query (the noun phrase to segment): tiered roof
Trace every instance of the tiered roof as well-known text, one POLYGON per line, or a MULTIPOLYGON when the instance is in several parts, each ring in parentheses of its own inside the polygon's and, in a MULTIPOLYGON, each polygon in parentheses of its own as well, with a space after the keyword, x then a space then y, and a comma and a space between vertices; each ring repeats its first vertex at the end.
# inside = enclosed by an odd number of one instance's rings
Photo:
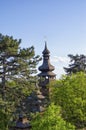
POLYGON ((43 55, 43 63, 39 68, 39 70, 42 72, 38 75, 40 76, 44 76, 42 77, 46 76, 51 77, 55 77, 57 75, 52 72, 55 68, 53 65, 51 65, 49 57, 50 57, 49 53, 50 55, 50 51, 48 50, 46 42, 45 43, 45 47, 43 53, 42 51, 43 55))

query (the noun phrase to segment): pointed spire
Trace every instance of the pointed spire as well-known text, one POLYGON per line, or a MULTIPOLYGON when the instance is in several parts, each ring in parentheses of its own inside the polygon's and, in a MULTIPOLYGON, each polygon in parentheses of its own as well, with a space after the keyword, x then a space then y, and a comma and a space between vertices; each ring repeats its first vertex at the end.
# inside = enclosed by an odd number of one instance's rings
POLYGON ((45 40, 45 49, 47 49, 47 42, 45 40))
POLYGON ((43 52, 41 53, 45 54, 49 54, 50 52, 47 48, 47 42, 45 40, 45 48, 43 52))
POLYGON ((55 77, 56 76, 52 71, 56 68, 52 65, 51 65, 49 57, 50 57, 49 53, 51 52, 47 49, 47 43, 45 41, 45 47, 43 53, 42 51, 43 55, 43 63, 39 68, 39 70, 42 72, 38 75, 40 76, 44 76, 47 77, 45 76, 51 77, 55 77))

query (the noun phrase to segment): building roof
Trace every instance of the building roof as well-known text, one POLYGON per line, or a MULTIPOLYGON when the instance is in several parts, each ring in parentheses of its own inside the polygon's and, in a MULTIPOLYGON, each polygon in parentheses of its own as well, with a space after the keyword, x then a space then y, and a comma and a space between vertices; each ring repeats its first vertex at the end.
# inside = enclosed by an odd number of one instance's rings
POLYGON ((45 47, 42 53, 45 55, 45 54, 49 54, 50 52, 47 47, 47 43, 45 41, 45 47))
POLYGON ((46 76, 51 77, 55 77, 57 75, 55 73, 48 71, 50 72, 42 72, 38 74, 38 76, 42 76, 45 77, 46 76))
POLYGON ((17 122, 16 121, 16 125, 15 128, 19 128, 22 129, 26 128, 30 128, 31 126, 28 122, 28 120, 22 116, 19 116, 19 118, 17 122))
POLYGON ((51 65, 49 60, 45 61, 43 63, 39 68, 40 71, 52 71, 56 68, 52 65, 51 65))
POLYGON ((51 56, 49 54, 50 52, 47 47, 47 43, 45 41, 45 47, 43 53, 42 51, 43 55, 43 63, 39 68, 39 69, 41 72, 42 73, 38 74, 38 76, 42 76, 55 77, 57 75, 52 72, 55 68, 53 65, 51 65, 49 57, 51 56))

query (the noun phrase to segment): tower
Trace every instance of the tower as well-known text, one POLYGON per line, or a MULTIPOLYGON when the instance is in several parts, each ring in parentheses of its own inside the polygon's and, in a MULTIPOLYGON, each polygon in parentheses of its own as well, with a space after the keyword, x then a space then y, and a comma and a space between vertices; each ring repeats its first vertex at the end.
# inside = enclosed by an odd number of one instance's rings
POLYGON ((51 66, 50 59, 50 51, 48 50, 46 42, 45 43, 45 47, 42 53, 43 55, 43 64, 38 68, 40 72, 41 71, 42 72, 38 74, 39 78, 40 76, 39 85, 42 89, 43 95, 47 94, 46 93, 46 85, 49 84, 50 81, 55 79, 56 75, 56 74, 51 71, 54 71, 55 68, 52 64, 51 66))
MULTIPOLYGON (((50 60, 50 51, 48 50, 46 42, 45 43, 45 47, 42 53, 43 53, 43 63, 39 68, 39 70, 42 72, 37 75, 40 77, 39 85, 41 89, 36 92, 35 90, 35 92, 33 91, 28 97, 25 101, 26 102, 21 102, 26 105, 24 106, 27 106, 27 108, 24 107, 25 110, 26 108, 25 112, 26 110, 30 112, 26 112, 29 114, 30 113, 42 112, 46 109, 44 108, 49 105, 49 88, 47 88, 47 83, 48 85, 50 81, 55 79, 56 75, 57 74, 53 73, 54 69, 55 69, 53 65, 51 65, 50 60)), ((27 118, 22 117, 24 116, 19 116, 19 118, 17 122, 16 123, 16 127, 15 125, 16 130, 19 129, 23 129, 27 130, 25 129, 29 130, 31 127, 31 126, 29 123, 28 125, 27 118)))
POLYGON ((49 90, 51 90, 47 87, 47 83, 48 85, 50 81, 55 79, 56 75, 56 73, 55 75, 52 71, 55 69, 53 65, 51 65, 50 60, 50 51, 48 50, 46 42, 45 43, 45 47, 42 53, 43 53, 43 63, 39 68, 40 72, 41 71, 38 75, 39 77, 39 83, 37 89, 37 91, 32 93, 28 98, 28 105, 29 111, 34 113, 37 112, 43 112, 45 110, 46 106, 48 106, 50 102, 48 101, 50 101, 49 98, 49 90))

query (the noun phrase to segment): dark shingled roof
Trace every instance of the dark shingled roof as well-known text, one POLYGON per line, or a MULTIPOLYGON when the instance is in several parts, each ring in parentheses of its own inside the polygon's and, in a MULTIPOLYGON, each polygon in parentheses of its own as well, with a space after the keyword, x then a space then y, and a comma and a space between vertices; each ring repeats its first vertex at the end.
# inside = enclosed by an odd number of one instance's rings
POLYGON ((47 48, 47 43, 45 41, 45 48, 43 52, 41 53, 45 54, 49 54, 50 52, 47 48))
POLYGON ((52 71, 56 68, 54 66, 50 64, 49 60, 45 62, 43 62, 43 63, 39 68, 40 71, 52 71))
POLYGON ((39 76, 46 76, 55 77, 57 75, 52 72, 55 68, 53 65, 51 65, 49 57, 50 55, 49 56, 50 51, 47 49, 47 45, 45 41, 45 48, 43 52, 42 51, 43 55, 43 64, 38 68, 41 72, 41 73, 37 75, 39 76))
POLYGON ((16 128, 29 128, 31 126, 27 123, 17 122, 16 125, 15 129, 16 128))
POLYGON ((26 121, 28 120, 24 121, 24 117, 21 115, 19 115, 19 118, 17 122, 16 123, 16 124, 15 128, 19 128, 22 129, 27 128, 31 128, 31 125, 26 121))

